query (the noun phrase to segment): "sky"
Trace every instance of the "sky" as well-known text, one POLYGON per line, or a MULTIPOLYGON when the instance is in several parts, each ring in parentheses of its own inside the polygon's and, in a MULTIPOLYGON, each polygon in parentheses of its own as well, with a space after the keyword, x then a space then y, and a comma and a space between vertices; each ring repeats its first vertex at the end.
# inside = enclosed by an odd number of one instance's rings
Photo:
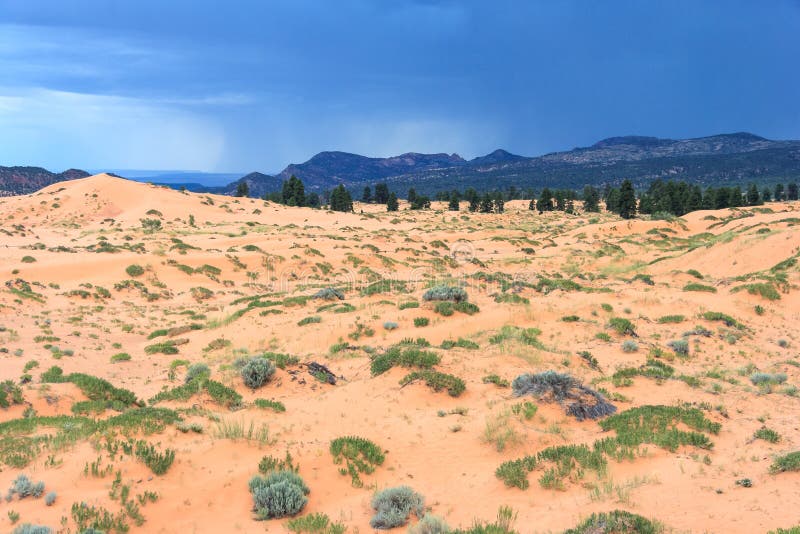
POLYGON ((329 149, 382 157, 408 152, 448 152, 472 158, 500 148, 530 156, 588 145, 612 135, 640 135, 680 138, 745 131, 776 139, 800 139, 800 0, 547 1, 325 0, 0 0, 0 165, 35 165, 58 171, 68 168, 189 169, 210 172, 274 172, 329 149))

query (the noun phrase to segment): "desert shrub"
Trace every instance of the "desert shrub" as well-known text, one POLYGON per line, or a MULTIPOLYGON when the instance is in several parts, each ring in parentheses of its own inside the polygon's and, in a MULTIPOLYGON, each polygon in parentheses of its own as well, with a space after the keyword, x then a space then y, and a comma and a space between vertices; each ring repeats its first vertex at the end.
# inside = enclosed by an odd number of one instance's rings
POLYGON ((428 326, 430 320, 426 317, 415 317, 413 321, 415 327, 423 327, 428 326))
POLYGON ((401 379, 400 384, 404 386, 418 380, 424 380, 427 386, 437 392, 445 389, 449 395, 453 397, 457 397, 465 391, 466 387, 464 381, 456 376, 428 369, 426 370, 412 372, 401 379))
POLYGON ((632 340, 625 340, 622 344, 621 348, 623 352, 629 353, 638 351, 639 348, 638 343, 632 340))
POLYGON ((613 307, 609 304, 607 303, 603 303, 602 302, 601 307, 604 311, 609 312, 609 313, 613 311, 613 307))
POLYGON ((776 457, 773 462, 770 468, 770 472, 774 474, 790 471, 800 471, 800 451, 796 451, 788 454, 776 457))
POLYGON ((755 372, 750 375, 749 380, 755 385, 776 385, 784 383, 787 379, 787 375, 783 373, 773 373, 755 372))
POLYGON ((371 365, 371 374, 375 376, 383 373, 395 366, 410 367, 417 367, 427 369, 432 367, 440 362, 440 357, 433 352, 419 349, 415 346, 404 346, 401 344, 390 347, 383 353, 372 358, 371 365))
POLYGON ((12 531, 12 534, 53 534, 54 531, 48 526, 37 525, 26 523, 19 525, 12 531))
POLYGON ((339 290, 335 288, 329 287, 321 289, 315 293, 310 297, 313 299, 318 299, 331 301, 332 300, 344 300, 344 294, 339 290))
POLYGON ((320 316, 309 316, 304 318, 297 322, 298 327, 299 326, 304 326, 310 324, 321 323, 322 319, 320 316))
POLYGON ((44 493, 45 483, 41 481, 35 483, 29 479, 27 475, 21 473, 13 482, 7 493, 6 499, 10 501, 16 495, 20 500, 29 497, 39 498, 44 493))
POLYGON ((704 277, 700 272, 694 269, 690 269, 686 271, 686 273, 698 279, 703 279, 704 277))
POLYGON ((310 491, 300 476, 292 470, 270 472, 265 476, 255 476, 249 482, 249 488, 253 498, 254 510, 258 518, 262 520, 296 515, 304 508, 307 502, 306 496, 310 491))
POLYGON ((517 518, 517 515, 512 508, 505 506, 501 506, 498 511, 496 520, 491 523, 474 522, 473 526, 466 529, 461 529, 451 530, 449 534, 520 534, 513 529, 513 525, 517 518))
POLYGON ((464 301, 454 303, 453 308, 454 310, 468 315, 473 315, 479 312, 480 308, 476 305, 472 303, 464 301))
POLYGON ((170 340, 145 346, 144 350, 146 354, 150 355, 159 353, 167 355, 176 354, 179 352, 175 341, 170 340))
POLYGON ((780 294, 772 283, 763 282, 761 283, 755 283, 747 284, 734 288, 731 292, 735 292, 745 289, 750 295, 759 295, 764 298, 771 301, 778 300, 781 298, 780 294))
POLYGON ((662 324, 675 323, 679 323, 685 321, 685 316, 677 314, 675 315, 666 315, 658 318, 657 322, 662 324))
POLYGON ((286 410, 285 406, 282 402, 274 400, 269 399, 263 399, 259 398, 254 400, 254 405, 259 408, 264 409, 270 409, 276 412, 285 412, 286 410))
POLYGON ((287 449, 287 451, 284 459, 278 459, 272 456, 264 456, 260 461, 258 467, 259 472, 263 475, 266 475, 273 472, 282 471, 292 471, 296 473, 299 471, 299 465, 294 464, 293 458, 287 449))
POLYGON ((11 380, 7 380, 0 383, 0 408, 7 408, 12 404, 21 404, 24 400, 21 388, 11 380))
POLYGON ((131 356, 127 353, 118 353, 113 355, 112 355, 110 359, 111 363, 115 363, 127 361, 131 360, 131 356))
POLYGON ((569 375, 558 373, 554 371, 546 371, 538 374, 529 373, 520 375, 512 381, 512 389, 515 397, 526 395, 531 395, 546 402, 556 402, 562 405, 568 414, 582 420, 587 418, 594 419, 614 413, 617 409, 606 400, 603 395, 585 386, 569 375))
POLYGON ((744 329, 744 325, 743 325, 732 317, 723 313, 719 312, 708 311, 703 314, 702 317, 707 320, 712 321, 719 321, 723 322, 726 326, 730 327, 734 327, 738 329, 744 329))
POLYGON ((383 463, 385 457, 381 448, 373 442, 365 438, 354 436, 345 436, 333 440, 330 445, 330 451, 336 464, 346 463, 340 470, 342 475, 350 474, 353 487, 362 487, 363 483, 360 478, 360 473, 371 474, 375 468, 383 463))
POLYGON ((600 340, 603 341, 610 342, 611 338, 609 334, 605 332, 600 332, 596 334, 595 333, 595 338, 600 340))
POLYGON ((378 529, 391 529, 406 524, 412 512, 420 519, 424 513, 424 497, 406 485, 398 487, 385 489, 375 494, 371 502, 371 506, 376 512, 369 522, 372 527, 378 529))
POLYGON ((678 340, 673 340, 667 343, 668 347, 669 347, 677 354, 683 356, 688 356, 689 352, 689 342, 685 339, 676 339, 678 340))
POLYGON ((286 526, 289 531, 296 534, 344 534, 348 528, 341 523, 333 522, 326 514, 320 513, 314 513, 301 517, 291 519, 287 522, 286 526))
POLYGON ((562 322, 576 322, 580 321, 580 317, 576 315, 569 315, 561 317, 562 322))
POLYGON ((415 308, 419 308, 419 302, 415 301, 409 301, 398 304, 398 308, 400 310, 411 309, 415 308))
POLYGON ((510 386, 509 381, 500 377, 499 375, 495 374, 489 374, 491 375, 484 376, 482 380, 483 383, 490 383, 502 388, 506 388, 510 386))
POLYGON ((452 303, 448 301, 442 301, 436 303, 434 307, 434 312, 446 317, 452 316, 455 312, 454 307, 452 303))
POLYGON ((242 396, 232 389, 219 382, 212 380, 206 380, 204 384, 206 390, 210 397, 218 404, 227 408, 232 408, 240 406, 242 401, 242 396))
POLYGON ((37 261, 34 257, 27 255, 21 259, 22 264, 23 263, 33 263, 37 261))
POLYGON ((56 492, 52 491, 45 495, 45 504, 48 506, 52 506, 55 502, 57 498, 57 496, 56 492))
POLYGON ((641 281, 647 285, 651 285, 650 286, 654 285, 654 282, 651 276, 646 274, 645 274, 640 273, 635 275, 632 279, 632 281, 641 281))
POLYGON ((426 513, 417 524, 409 527, 407 534, 448 534, 452 531, 443 519, 426 513))
POLYGON ((189 366, 186 373, 185 377, 184 382, 188 384, 196 379, 204 379, 210 377, 210 369, 207 364, 203 363, 196 363, 189 366))
POLYGON ((275 372, 276 368, 274 364, 268 359, 260 356, 252 357, 241 369, 240 373, 246 386, 255 389, 262 387, 272 376, 275 372))
POLYGON ((426 301, 436 301, 465 302, 469 299, 467 293, 463 288, 454 286, 444 285, 438 285, 426 291, 421 298, 426 301))
POLYGON ((399 324, 393 321, 387 321, 383 323, 383 328, 390 331, 399 328, 399 324))
POLYGON ((779 433, 773 430, 766 427, 767 426, 763 426, 754 432, 753 438, 757 439, 761 439, 767 441, 771 443, 776 443, 780 441, 780 437, 779 433))
POLYGON ((122 443, 122 448, 125 453, 133 455, 150 469, 155 475, 163 475, 170 469, 175 457, 175 450, 167 448, 163 452, 159 451, 154 445, 150 444, 143 440, 131 441, 122 443))
POLYGON ((143 267, 137 264, 132 264, 125 268, 127 274, 131 277, 137 277, 143 275, 145 271, 143 267))
POLYGON ((705 292, 716 293, 717 289, 712 286, 710 286, 698 283, 690 283, 683 286, 683 291, 701 292, 705 292))
POLYGON ((575 527, 567 530, 564 534, 656 534, 662 531, 660 524, 647 519, 639 515, 621 510, 615 510, 610 512, 595 513, 575 527))
POLYGON ((442 342, 441 347, 443 349, 449 350, 455 347, 474 350, 479 348, 478 343, 463 338, 459 338, 456 340, 451 340, 449 339, 442 342))
POLYGON ((635 328, 631 322, 631 321, 625 318, 615 317, 609 319, 608 326, 612 329, 618 333, 622 335, 629 335, 634 336, 636 335, 635 328))

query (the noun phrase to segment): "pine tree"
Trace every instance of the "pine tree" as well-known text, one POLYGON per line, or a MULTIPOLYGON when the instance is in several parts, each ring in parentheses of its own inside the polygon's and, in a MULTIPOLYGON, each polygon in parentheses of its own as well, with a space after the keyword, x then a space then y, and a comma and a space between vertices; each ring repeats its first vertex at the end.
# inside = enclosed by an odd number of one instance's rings
POLYGON ((291 175, 290 179, 282 183, 282 203, 289 206, 304 206, 306 198, 304 186, 303 182, 295 176, 291 175))
POLYGON ((799 190, 797 182, 790 182, 787 187, 787 200, 798 200, 799 190))
POLYGON ((620 200, 620 190, 617 188, 610 188, 606 197, 606 210, 613 213, 618 213, 620 200))
POLYGON ((416 191, 413 187, 411 188, 410 188, 407 194, 407 201, 411 204, 412 204, 416 201, 417 195, 416 191))
POLYGON ((374 191, 374 201, 379 204, 384 204, 388 201, 389 195, 389 190, 387 184, 383 183, 375 184, 374 191))
POLYGON ((306 206, 314 208, 320 208, 320 199, 319 194, 315 192, 312 192, 306 195, 305 204, 306 206))
POLYGON ((542 191, 537 206, 540 212, 549 211, 553 211, 553 194, 549 188, 545 187, 542 191))
POLYGON ((765 186, 762 191, 761 198, 762 196, 762 203, 765 202, 770 202, 772 199, 772 192, 770 188, 765 186))
POLYGON ((757 187, 755 183, 751 183, 748 188, 747 193, 747 205, 752 206, 761 204, 761 199, 757 187))
POLYGON ((784 184, 776 184, 774 191, 774 200, 777 201, 781 201, 785 200, 784 184))
POLYGON ((481 197, 479 209, 480 213, 491 213, 493 210, 493 202, 491 196, 487 193, 483 193, 485 194, 481 197))
POLYGON ((460 204, 459 200, 458 195, 454 194, 451 194, 450 197, 448 206, 448 210, 457 212, 460 211, 460 204))
POLYGON ((626 179, 623 182, 620 189, 618 211, 619 216, 625 219, 629 219, 635 217, 637 208, 636 205, 636 196, 631 181, 626 179))
POLYGON ((388 212, 395 212, 399 210, 399 205, 397 196, 393 191, 388 194, 387 202, 386 203, 388 212))
POLYGON ((532 198, 531 198, 528 205, 528 210, 530 210, 532 211, 536 209, 536 200, 532 198))
POLYGON ((480 198, 477 192, 474 188, 468 188, 465 192, 465 199, 470 203, 468 208, 470 212, 474 212, 478 211, 480 202, 480 198))
POLYGON ((599 212, 599 191, 594 187, 590 185, 585 186, 583 191, 584 211, 589 212, 599 212))
POLYGON ((362 198, 362 202, 367 203, 371 203, 372 201, 372 192, 370 187, 369 186, 365 186, 363 191, 362 198))
POLYGON ((330 208, 332 211, 347 212, 353 212, 353 206, 352 199, 349 193, 341 183, 333 191, 331 195, 330 208))
POLYGON ((242 181, 238 183, 235 195, 237 197, 249 197, 249 187, 246 181, 242 181))

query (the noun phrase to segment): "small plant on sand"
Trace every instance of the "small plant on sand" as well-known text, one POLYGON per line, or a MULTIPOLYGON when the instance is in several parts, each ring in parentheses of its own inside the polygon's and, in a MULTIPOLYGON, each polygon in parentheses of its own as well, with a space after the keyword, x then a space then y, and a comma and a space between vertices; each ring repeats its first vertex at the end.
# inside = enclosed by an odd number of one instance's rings
POLYGON ((386 489, 376 493, 371 502, 371 506, 376 512, 370 521, 370 526, 376 529, 386 530, 401 526, 407 523, 412 512, 420 519, 424 514, 424 497, 407 486, 402 486, 386 489))
POLYGON ((631 321, 625 318, 613 317, 609 319, 608 326, 612 329, 618 333, 622 335, 630 335, 635 337, 636 335, 635 329, 631 321))
POLYGON ((422 297, 424 301, 441 301, 460 302, 468 300, 468 296, 466 291, 460 287, 445 285, 439 285, 427 290, 422 297))
POLYGON ((800 451, 796 451, 788 454, 776 457, 770 467, 770 473, 774 474, 791 471, 800 471, 800 451))
POLYGON ((261 387, 266 384, 275 372, 276 368, 274 364, 268 359, 261 356, 257 356, 248 360, 241 368, 240 373, 246 386, 252 389, 256 389, 261 387))
POLYGON ((770 443, 777 443, 780 439, 780 434, 777 432, 764 426, 755 431, 753 438, 757 439, 761 439, 769 442, 770 443))
POLYGON ((403 386, 410 384, 419 380, 423 380, 430 388, 437 392, 445 389, 449 395, 453 397, 457 397, 465 391, 466 387, 464 381, 456 376, 440 372, 430 369, 413 372, 407 375, 400 381, 400 385, 403 386))
POLYGON ((339 470, 342 475, 350 474, 353 487, 361 487, 364 486, 359 474, 371 474, 377 466, 381 465, 386 457, 380 447, 368 439, 355 436, 345 436, 333 440, 330 445, 330 451, 336 464, 346 463, 339 470))
POLYGON ((663 531, 663 527, 658 523, 647 519, 639 515, 621 510, 615 510, 610 512, 595 513, 575 527, 567 530, 564 534, 600 534, 604 533, 625 534, 657 534, 663 531))
POLYGON ((637 352, 639 347, 637 341, 629 340, 625 340, 621 345, 622 351, 628 353, 637 352))
POLYGON ((306 496, 310 491, 300 476, 292 470, 272 471, 265 476, 255 476, 249 482, 249 487, 253 500, 253 506, 257 519, 263 520, 297 515, 307 504, 306 496))
POLYGON ((287 522, 286 527, 290 532, 297 534, 343 534, 347 531, 347 527, 341 523, 333 522, 326 514, 320 513, 313 513, 308 515, 292 519, 287 522))
POLYGON ((45 487, 45 483, 41 481, 35 483, 29 479, 27 475, 19 474, 13 482, 7 493, 6 500, 11 501, 16 495, 19 499, 23 499, 29 497, 37 498, 41 497, 44 492, 45 487))
POLYGON ((603 395, 585 386, 571 376, 553 371, 547 371, 535 374, 530 373, 519 375, 512 383, 513 395, 517 397, 531 395, 546 402, 556 402, 562 405, 568 414, 582 420, 587 418, 596 419, 614 413, 617 409, 606 400, 603 395))
POLYGON ((145 271, 143 267, 137 264, 132 264, 126 267, 126 272, 130 277, 134 278, 143 275, 145 271))
POLYGON ((426 317, 417 317, 413 319, 413 323, 415 327, 423 327, 428 326, 430 320, 426 317))

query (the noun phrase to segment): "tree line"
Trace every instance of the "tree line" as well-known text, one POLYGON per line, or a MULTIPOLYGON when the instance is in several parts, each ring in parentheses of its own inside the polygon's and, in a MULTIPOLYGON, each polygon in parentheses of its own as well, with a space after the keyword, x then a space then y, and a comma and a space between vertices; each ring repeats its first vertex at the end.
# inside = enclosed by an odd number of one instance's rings
MULTIPOLYGON (((529 200, 528 208, 542 213, 550 211, 577 212, 576 201, 581 201, 583 212, 601 212, 600 201, 604 202, 607 210, 627 219, 634 217, 637 213, 648 214, 666 214, 680 216, 698 210, 760 205, 770 201, 798 200, 798 184, 793 182, 760 189, 753 182, 745 190, 739 186, 702 188, 698 185, 682 181, 658 180, 652 182, 638 197, 631 181, 625 179, 619 187, 607 186, 602 190, 587 184, 580 193, 571 189, 551 189, 545 186, 537 197, 532 189, 518 189, 512 186, 503 191, 489 191, 481 193, 471 186, 462 192, 456 189, 437 192, 432 199, 448 203, 448 211, 460 211, 462 202, 466 202, 468 211, 480 213, 503 213, 507 201, 516 199, 529 200)), ((343 184, 322 193, 306 192, 302 181, 293 175, 282 183, 282 190, 266 194, 263 199, 289 206, 324 207, 334 211, 353 212, 353 198, 343 184)), ((384 182, 373 187, 364 186, 360 202, 385 205, 390 212, 399 210, 399 197, 384 182)), ((406 196, 410 210, 430 209, 432 198, 418 193, 411 187, 406 196)), ((235 196, 248 196, 247 182, 239 182, 235 196)))

